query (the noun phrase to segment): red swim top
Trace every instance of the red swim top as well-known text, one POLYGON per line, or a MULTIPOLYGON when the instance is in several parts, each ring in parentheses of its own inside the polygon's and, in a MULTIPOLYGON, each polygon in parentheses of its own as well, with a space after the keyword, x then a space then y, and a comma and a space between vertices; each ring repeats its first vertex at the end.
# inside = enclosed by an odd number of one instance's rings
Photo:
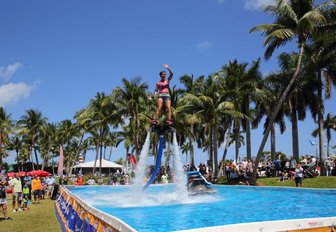
POLYGON ((167 89, 168 90, 169 88, 169 84, 166 80, 163 82, 158 82, 159 84, 159 93, 169 93, 169 91, 165 91, 163 91, 167 89))

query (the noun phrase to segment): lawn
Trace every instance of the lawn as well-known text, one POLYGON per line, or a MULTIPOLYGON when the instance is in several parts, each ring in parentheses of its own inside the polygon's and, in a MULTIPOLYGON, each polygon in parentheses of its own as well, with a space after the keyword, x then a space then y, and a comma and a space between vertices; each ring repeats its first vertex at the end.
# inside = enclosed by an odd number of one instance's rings
MULTIPOLYGON (((310 188, 336 188, 336 178, 335 176, 321 177, 319 176, 315 178, 305 178, 303 181, 303 187, 310 188)), ((283 182, 278 182, 279 178, 259 178, 257 182, 258 185, 271 186, 282 186, 295 187, 295 181, 287 180, 283 182)))
MULTIPOLYGON (((4 221, 0 219, 0 231, 3 232, 22 232, 20 231, 37 232, 47 231, 54 232, 61 231, 61 227, 56 218, 55 214, 54 203, 55 201, 48 199, 40 201, 42 203, 37 205, 31 204, 29 211, 21 212, 17 212, 13 213, 11 203, 11 194, 9 194, 8 198, 9 205, 8 209, 9 215, 13 220, 9 221, 4 221)), ((303 180, 303 186, 307 188, 336 188, 336 177, 317 177, 315 178, 308 178, 303 180)), ((295 181, 287 180, 283 182, 279 182, 277 178, 260 178, 257 182, 258 185, 267 186, 280 186, 295 187, 295 181)), ((240 181, 225 182, 225 179, 221 179, 222 184, 239 184, 240 181)))
MULTIPOLYGON (((317 176, 319 177, 311 178, 305 178, 303 181, 303 187, 308 188, 336 188, 336 178, 335 176, 331 176, 325 177, 317 176)), ((266 178, 261 178, 257 179, 257 185, 260 186, 278 186, 295 187, 295 181, 290 180, 286 180, 283 182, 277 181, 280 179, 276 177, 272 177, 270 178, 264 177, 266 178)), ((218 184, 229 185, 236 185, 243 184, 246 182, 243 180, 232 180, 228 183, 225 177, 223 178, 219 178, 218 184)))
POLYGON ((55 213, 54 204, 55 201, 49 199, 41 200, 39 204, 29 204, 30 211, 12 212, 12 195, 8 193, 8 214, 13 220, 6 221, 2 220, 3 216, 2 211, 0 217, 0 232, 20 232, 24 231, 31 232, 40 232, 44 231, 55 232, 61 231, 61 227, 57 220, 55 213))

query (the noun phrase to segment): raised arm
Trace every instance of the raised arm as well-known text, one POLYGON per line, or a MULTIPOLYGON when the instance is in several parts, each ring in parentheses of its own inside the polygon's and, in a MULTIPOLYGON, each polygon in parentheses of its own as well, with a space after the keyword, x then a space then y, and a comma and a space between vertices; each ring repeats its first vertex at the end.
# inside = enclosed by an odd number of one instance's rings
POLYGON ((169 66, 170 65, 164 64, 164 67, 168 70, 170 75, 169 76, 167 80, 170 81, 171 80, 173 76, 173 72, 169 66))

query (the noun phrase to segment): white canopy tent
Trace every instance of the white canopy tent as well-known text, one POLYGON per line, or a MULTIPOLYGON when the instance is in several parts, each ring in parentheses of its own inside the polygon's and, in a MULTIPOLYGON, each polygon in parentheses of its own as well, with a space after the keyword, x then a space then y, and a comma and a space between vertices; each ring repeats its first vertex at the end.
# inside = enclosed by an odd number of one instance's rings
MULTIPOLYGON (((114 162, 103 159, 102 160, 102 168, 123 168, 123 166, 118 164, 114 162)), ((86 162, 82 164, 77 164, 79 165, 74 166, 74 168, 93 168, 94 166, 95 161, 94 160, 92 161, 86 162)), ((96 163, 96 168, 99 168, 100 166, 100 160, 98 159, 96 163)))
MULTIPOLYGON (((104 159, 102 159, 102 173, 109 174, 111 171, 112 169, 112 173, 116 171, 116 170, 123 171, 121 170, 125 167, 114 162, 109 161, 104 159)), ((80 173, 84 174, 86 173, 90 173, 94 166, 95 161, 94 160, 92 161, 86 162, 82 164, 79 164, 73 167, 76 169, 80 169, 80 173)), ((98 172, 100 165, 100 160, 97 160, 96 165, 96 169, 98 172)))

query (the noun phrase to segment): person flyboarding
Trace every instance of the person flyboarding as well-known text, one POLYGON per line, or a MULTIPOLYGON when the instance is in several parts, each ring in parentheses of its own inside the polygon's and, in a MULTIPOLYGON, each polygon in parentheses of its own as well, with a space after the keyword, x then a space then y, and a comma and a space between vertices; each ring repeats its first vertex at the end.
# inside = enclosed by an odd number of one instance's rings
POLYGON ((159 74, 161 79, 156 84, 155 90, 153 95, 152 96, 153 99, 158 94, 157 109, 152 122, 153 125, 157 125, 158 121, 157 120, 159 116, 163 103, 164 101, 167 110, 168 118, 167 122, 169 126, 173 125, 173 123, 171 115, 171 100, 169 90, 169 83, 173 76, 173 72, 170 67, 166 64, 162 65, 169 71, 169 76, 166 80, 166 75, 167 75, 165 71, 161 71, 159 74))

